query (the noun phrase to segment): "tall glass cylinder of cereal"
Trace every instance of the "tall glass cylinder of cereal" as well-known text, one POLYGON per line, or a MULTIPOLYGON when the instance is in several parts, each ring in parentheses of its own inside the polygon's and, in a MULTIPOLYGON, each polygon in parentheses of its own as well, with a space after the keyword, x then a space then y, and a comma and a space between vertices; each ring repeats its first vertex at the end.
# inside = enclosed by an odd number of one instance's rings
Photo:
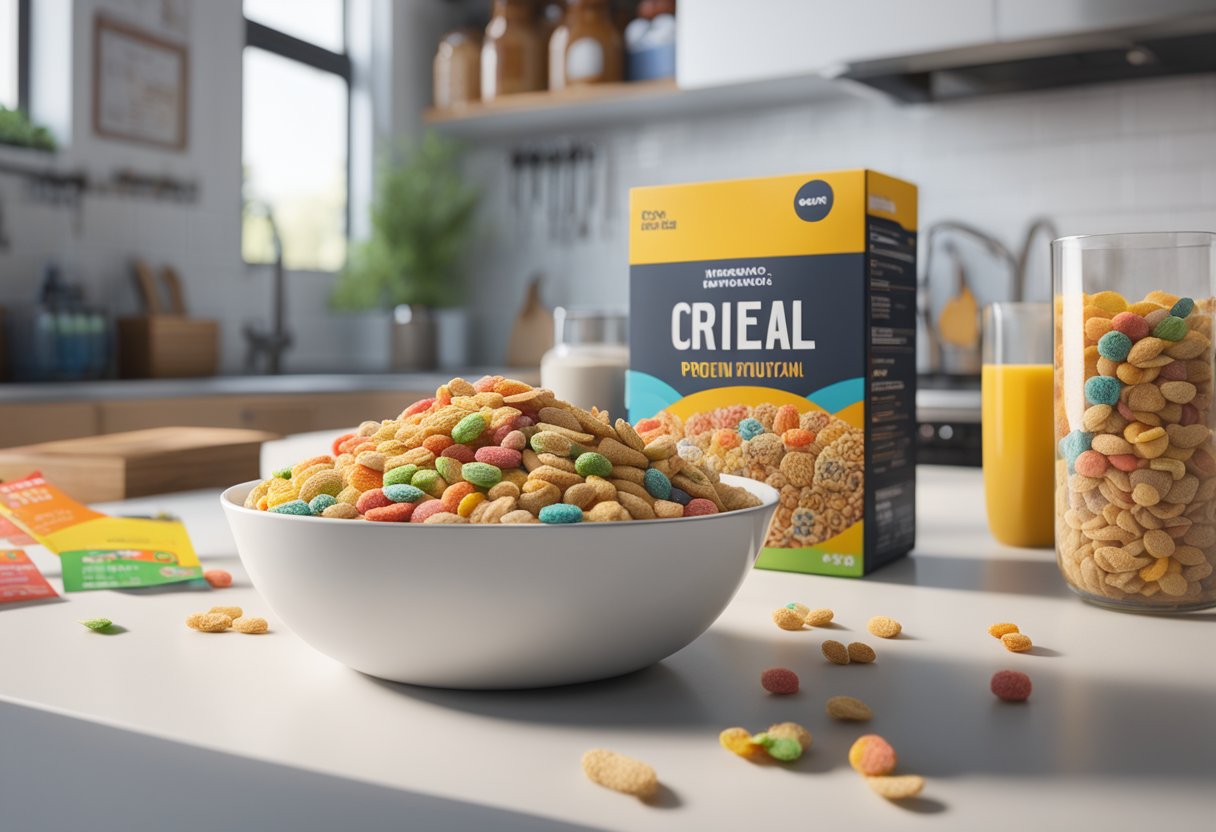
POLYGON ((1187 232, 1119 234, 1062 238, 1052 243, 1055 316, 1054 380, 1056 457, 1056 542, 1059 565, 1070 587, 1085 599, 1108 607, 1138 611, 1177 611, 1216 606, 1216 447, 1214 439, 1212 322, 1216 290, 1216 233, 1187 232))

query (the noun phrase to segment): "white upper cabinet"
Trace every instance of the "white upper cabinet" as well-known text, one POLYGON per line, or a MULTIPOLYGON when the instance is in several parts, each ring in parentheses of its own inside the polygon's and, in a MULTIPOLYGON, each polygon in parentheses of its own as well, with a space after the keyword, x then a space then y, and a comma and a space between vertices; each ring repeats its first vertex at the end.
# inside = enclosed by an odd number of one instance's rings
POLYGON ((819 73, 844 63, 928 52, 996 41, 996 0, 748 0, 687 0, 678 6, 677 77, 680 87, 701 87, 819 73))

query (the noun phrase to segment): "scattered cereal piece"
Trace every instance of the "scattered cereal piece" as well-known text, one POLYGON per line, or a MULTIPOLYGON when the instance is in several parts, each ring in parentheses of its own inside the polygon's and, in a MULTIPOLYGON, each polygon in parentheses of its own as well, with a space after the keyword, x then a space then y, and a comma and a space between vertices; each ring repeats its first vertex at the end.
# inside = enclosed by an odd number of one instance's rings
POLYGON ((992 624, 988 629, 988 633, 995 638, 999 639, 1008 634, 1015 634, 1020 632, 1018 625, 1006 622, 992 624))
POLYGON ((246 634, 262 634, 268 632, 268 624, 265 618, 259 617, 243 616, 245 617, 238 617, 232 621, 231 627, 238 632, 246 634))
POLYGON ((772 619, 777 626, 784 630, 792 631, 796 631, 804 629, 804 619, 794 610, 784 607, 773 610, 772 619))
POLYGON ((243 611, 241 607, 237 606, 212 606, 207 613, 217 613, 226 615, 235 620, 243 615, 243 611))
POLYGON ((732 727, 722 731, 719 736, 719 741, 722 746, 736 755, 755 762, 762 761, 768 758, 766 750, 761 746, 753 742, 752 736, 746 729, 739 727, 732 727))
POLYGON ((797 742, 802 753, 809 750, 812 744, 812 735, 804 726, 793 722, 785 722, 771 725, 765 733, 769 736, 780 739, 789 739, 797 742))
POLYGON ((834 617, 834 613, 831 609, 823 608, 816 608, 818 609, 809 610, 805 618, 807 624, 813 626, 824 627, 831 623, 834 617))
POLYGON ((856 663, 870 663, 874 662, 876 658, 876 654, 872 647, 862 642, 851 642, 847 647, 848 656, 851 662, 856 663))
POLYGON ((897 760, 895 751, 886 740, 875 734, 867 734, 857 739, 850 749, 848 756, 850 765, 856 770, 867 777, 888 775, 894 770, 897 760))
POLYGON ((110 619, 102 617, 83 619, 79 623, 91 630, 96 631, 100 631, 108 629, 114 624, 110 619))
POLYGON ((1012 670, 1003 670, 995 673, 991 679, 990 686, 992 693, 1002 700, 1010 702, 1021 702, 1027 700, 1032 691, 1032 684, 1029 676, 1023 672, 1012 670))
POLYGON ((1019 633, 1007 633, 1000 638, 1006 649, 1012 652, 1028 652, 1033 646, 1031 639, 1026 635, 1019 633))
POLYGON ((802 604, 797 602, 791 602, 786 605, 786 608, 794 611, 805 620, 807 616, 811 611, 809 608, 802 604))
POLYGON ((875 616, 869 620, 867 627, 868 631, 875 636, 888 639, 897 637, 902 631, 902 625, 894 619, 884 616, 875 616))
POLYGON ((225 570, 219 569, 209 569, 204 572, 203 577, 213 588, 225 588, 231 586, 233 580, 233 576, 225 570))
POLYGON ((657 793, 659 785, 656 773, 651 766, 641 761, 603 749, 595 749, 585 753, 582 758, 582 767, 585 774, 592 782, 615 791, 645 799, 652 797, 657 793))
POLYGON ((187 617, 186 624, 190 629, 206 632, 221 632, 231 628, 232 620, 230 616, 220 613, 195 613, 187 617))
POLYGON ((840 665, 846 665, 850 663, 850 653, 846 646, 840 642, 835 640, 826 640, 821 647, 822 653, 830 662, 840 665))
POLYGON ((889 800, 897 800, 911 798, 921 793, 924 786, 924 778, 918 775, 899 775, 897 776, 866 776, 866 782, 875 793, 889 800))
POLYGON ((872 717, 872 712, 868 705, 859 699, 849 696, 835 696, 828 699, 826 703, 826 710, 828 715, 836 719, 848 721, 869 721, 872 717))
POLYGON ((774 736, 767 732, 763 732, 753 737, 753 742, 762 747, 774 759, 784 762, 793 762, 802 756, 803 750, 798 740, 787 737, 774 736))
POLYGON ((799 692, 799 678, 795 672, 787 668, 781 667, 765 669, 761 675, 761 686, 770 693, 778 695, 789 695, 799 692))

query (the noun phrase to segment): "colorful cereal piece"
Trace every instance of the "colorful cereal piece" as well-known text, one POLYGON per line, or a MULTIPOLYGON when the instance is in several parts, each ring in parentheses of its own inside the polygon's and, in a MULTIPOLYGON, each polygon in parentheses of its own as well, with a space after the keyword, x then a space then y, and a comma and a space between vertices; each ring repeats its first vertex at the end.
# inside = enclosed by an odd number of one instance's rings
POLYGON ((451 439, 457 443, 468 443, 477 439, 485 430, 487 426, 486 419, 479 413, 471 413, 459 421, 451 430, 451 439))
POLYGON ((475 461, 489 464, 500 469, 518 468, 522 462, 521 451, 503 447, 487 446, 478 449, 475 454, 475 461))
POLYGON ((802 752, 808 751, 812 745, 812 735, 804 726, 793 722, 785 722, 772 725, 764 733, 773 738, 791 740, 798 743, 799 747, 802 752))
POLYGON ((784 762, 793 762, 802 756, 803 750, 800 744, 796 739, 774 736, 765 731, 753 737, 753 742, 762 747, 774 759, 784 762))
POLYGON ((383 494, 391 503, 403 503, 407 502, 416 503, 420 501, 424 496, 424 492, 419 488, 410 484, 396 484, 387 486, 382 489, 383 494))
POLYGON ((753 418, 745 418, 738 423, 737 430, 741 438, 745 440, 749 440, 765 432, 764 424, 753 418))
POLYGON ((356 464, 344 470, 347 484, 355 487, 361 492, 381 487, 383 483, 383 473, 364 465, 356 464))
POLYGON ((1108 458, 1097 451, 1091 449, 1080 454, 1074 462, 1073 466, 1076 472, 1084 476, 1096 478, 1102 477, 1110 464, 1108 458))
POLYGON ((850 642, 847 647, 847 652, 851 663, 860 663, 865 664, 874 662, 876 659, 876 654, 872 647, 862 642, 850 642))
POLYGON ((444 481, 450 484, 462 481, 461 470, 463 463, 454 458, 440 456, 434 460, 435 469, 444 480, 444 481))
POLYGON ((789 631, 798 631, 804 629, 805 623, 803 617, 794 610, 786 607, 782 607, 773 611, 772 616, 772 620, 779 628, 789 631))
POLYGON ((203 576, 207 583, 214 588, 225 588, 231 586, 233 580, 233 576, 225 570, 219 569, 210 569, 204 571, 203 576))
POLYGON ((760 681, 763 688, 770 693, 777 695, 790 695, 799 692, 799 678, 795 672, 787 668, 782 667, 768 668, 762 672, 760 681))
POLYGON ((1179 341, 1186 335, 1188 327, 1185 321, 1180 317, 1169 315, 1163 318, 1154 328, 1152 336, 1166 341, 1175 342, 1179 341))
POLYGON ((448 486, 443 493, 440 498, 444 506, 445 511, 456 513, 462 500, 469 495, 475 493, 480 493, 475 485, 466 481, 461 481, 448 486))
POLYGON ((232 629, 238 632, 246 634, 262 634, 268 632, 268 622, 263 617, 249 616, 244 616, 233 619, 231 625, 232 629))
POLYGON ((991 679, 990 686, 992 693, 1002 700, 1010 702, 1022 702, 1028 699, 1032 691, 1032 684, 1029 676, 1025 673, 1013 670, 1003 670, 995 673, 991 679))
POLYGON ((1146 337, 1149 333, 1151 328, 1141 315, 1129 311, 1117 314, 1111 321, 1114 330, 1123 333, 1134 342, 1146 337))
POLYGON ((284 467, 273 471, 272 476, 280 479, 288 480, 292 478, 292 467, 284 467))
POLYGON ((356 502, 355 506, 359 513, 364 515, 370 510, 390 505, 393 501, 384 491, 382 488, 375 488, 362 493, 356 502))
POLYGON ((791 602, 786 604, 786 608, 794 611, 805 620, 806 616, 812 611, 806 606, 797 602, 791 602))
MULTIPOLYGON (((1011 652, 1026 652, 1032 649, 1033 645, 1031 639, 1026 635, 1019 633, 1007 633, 1000 638, 1005 648, 1011 652)), ((1162 559, 1163 562, 1169 559, 1162 559)))
POLYGON ((717 507, 711 500, 704 498, 693 498, 685 505, 684 512, 685 517, 705 516, 718 513, 717 507))
POLYGON ((1008 622, 1001 622, 990 625, 987 631, 989 635, 995 638, 1000 639, 1007 634, 1020 632, 1018 625, 1008 622))
POLYGON ((643 484, 647 492, 653 497, 659 500, 666 500, 671 496, 672 486, 670 480, 663 472, 655 468, 649 468, 645 470, 643 477, 643 484))
POLYGON ((888 639, 897 637, 902 631, 902 625, 894 619, 886 616, 875 616, 868 621, 867 628, 870 633, 878 637, 888 639))
POLYGON ((677 487, 673 486, 668 499, 681 505, 686 506, 691 502, 692 498, 687 492, 677 487))
POLYGON ((1078 456, 1085 451, 1090 450, 1093 437, 1092 433, 1077 430, 1073 430, 1059 441, 1059 448, 1061 455, 1066 459, 1071 467, 1078 456))
POLYGON ((222 613, 194 613, 187 617, 186 624, 189 628, 204 632, 223 632, 230 628, 232 623, 231 617, 222 613))
POLYGON ((575 461, 575 469, 578 474, 584 477, 595 476, 606 478, 612 475, 613 464, 609 459, 601 454, 594 452, 586 452, 579 455, 575 461))
POLYGON ((324 510, 337 503, 336 497, 323 493, 314 497, 308 503, 311 514, 315 516, 323 514, 324 510))
POLYGON ((1121 362, 1125 360, 1132 346, 1132 339, 1125 333, 1113 330, 1103 335, 1099 340, 1097 346, 1099 355, 1116 362, 1121 362))
POLYGON ((581 522, 583 518, 583 511, 577 506, 565 503, 555 503, 541 508, 538 514, 538 518, 542 523, 553 524, 568 524, 581 522))
POLYGON ((1090 404, 1105 404, 1113 406, 1119 402, 1119 398, 1122 387, 1122 383, 1117 378, 1105 376, 1093 376, 1086 381, 1084 387, 1085 395, 1090 404))
POLYGON ((659 786, 656 772, 651 766, 639 760, 604 749, 595 749, 586 752, 582 758, 582 768, 587 777, 593 782, 606 788, 643 799, 651 798, 657 794, 659 786))
POLYGON ((885 739, 875 734, 867 734, 857 739, 849 750, 848 757, 850 765, 860 773, 869 777, 889 775, 894 769, 897 761, 896 752, 885 739))
POLYGON ((461 517, 469 518, 472 514, 475 508, 481 503, 487 500, 487 495, 479 491, 474 491, 462 497, 457 505, 456 512, 461 517))
POLYGON ((410 484, 432 497, 439 497, 446 488, 448 484, 436 470, 423 468, 417 471, 412 478, 410 484))
POLYGON ((273 513, 300 516, 308 516, 312 514, 308 504, 301 500, 295 499, 275 506, 269 509, 273 513))
MULTIPOLYGON (((370 509, 364 515, 364 519, 375 522, 406 522, 412 520, 416 509, 418 505, 408 502, 394 503, 370 509)), ((442 507, 438 500, 430 501, 442 507)))
POLYGON ((764 748, 754 742, 750 733, 746 729, 739 727, 732 727, 722 731, 719 736, 719 743, 726 749, 739 756, 754 762, 759 762, 769 759, 769 756, 764 748))
POLYGON ((831 662, 838 665, 845 665, 849 664, 851 660, 849 651, 843 643, 835 640, 825 640, 821 646, 821 651, 826 659, 831 662))
POLYGON ((924 778, 918 775, 900 775, 896 776, 872 776, 866 777, 866 783, 875 793, 889 800, 898 800, 911 798, 920 794, 924 787, 924 778))
POLYGON ((422 447, 434 454, 439 455, 445 450, 453 445, 455 441, 451 437, 440 434, 437 434, 426 437, 423 442, 422 447))
POLYGON ((1195 303, 1193 299, 1189 297, 1181 297, 1171 308, 1169 311, 1170 316, 1176 317, 1180 319, 1185 319, 1193 311, 1195 303))
POLYGON ((384 485, 409 484, 413 476, 419 469, 417 465, 411 464, 408 464, 396 467, 384 473, 383 481, 384 485))
POLYGON ((113 624, 112 620, 102 617, 96 617, 78 621, 80 624, 92 631, 103 631, 109 629, 113 624))
POLYGON ((475 461, 476 457, 476 451, 471 447, 465 444, 457 443, 444 448, 440 454, 440 458, 448 458, 453 459, 462 464, 475 461))
POLYGON ((869 721, 872 717, 872 712, 868 705, 861 700, 850 696, 835 696, 828 699, 826 703, 826 711, 828 715, 835 719, 846 721, 869 721))
POLYGON ((499 467, 488 463, 477 461, 464 464, 461 468, 461 475, 467 481, 479 487, 488 489, 502 481, 503 473, 499 467))

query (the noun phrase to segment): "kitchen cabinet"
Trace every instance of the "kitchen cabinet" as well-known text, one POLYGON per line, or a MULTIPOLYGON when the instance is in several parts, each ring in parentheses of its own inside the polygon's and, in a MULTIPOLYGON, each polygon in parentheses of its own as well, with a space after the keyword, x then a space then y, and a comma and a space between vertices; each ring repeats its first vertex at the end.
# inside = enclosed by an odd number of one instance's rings
POLYGON ((677 79, 682 89, 815 74, 844 63, 962 47, 995 40, 995 0, 923 0, 913 3, 902 0, 855 0, 846 4, 829 0, 757 0, 743 5, 735 0, 700 0, 680 5, 677 35, 677 79))
POLYGON ((9 447, 95 434, 99 432, 99 414, 95 404, 84 402, 56 402, 52 403, 26 403, 0 404, 0 447, 9 447))
POLYGON ((1142 0, 996 0, 996 23, 998 40, 1013 41, 1044 37, 1067 36, 1149 24, 1178 25, 1188 16, 1214 12, 1212 0, 1157 0, 1149 4, 1142 0))

